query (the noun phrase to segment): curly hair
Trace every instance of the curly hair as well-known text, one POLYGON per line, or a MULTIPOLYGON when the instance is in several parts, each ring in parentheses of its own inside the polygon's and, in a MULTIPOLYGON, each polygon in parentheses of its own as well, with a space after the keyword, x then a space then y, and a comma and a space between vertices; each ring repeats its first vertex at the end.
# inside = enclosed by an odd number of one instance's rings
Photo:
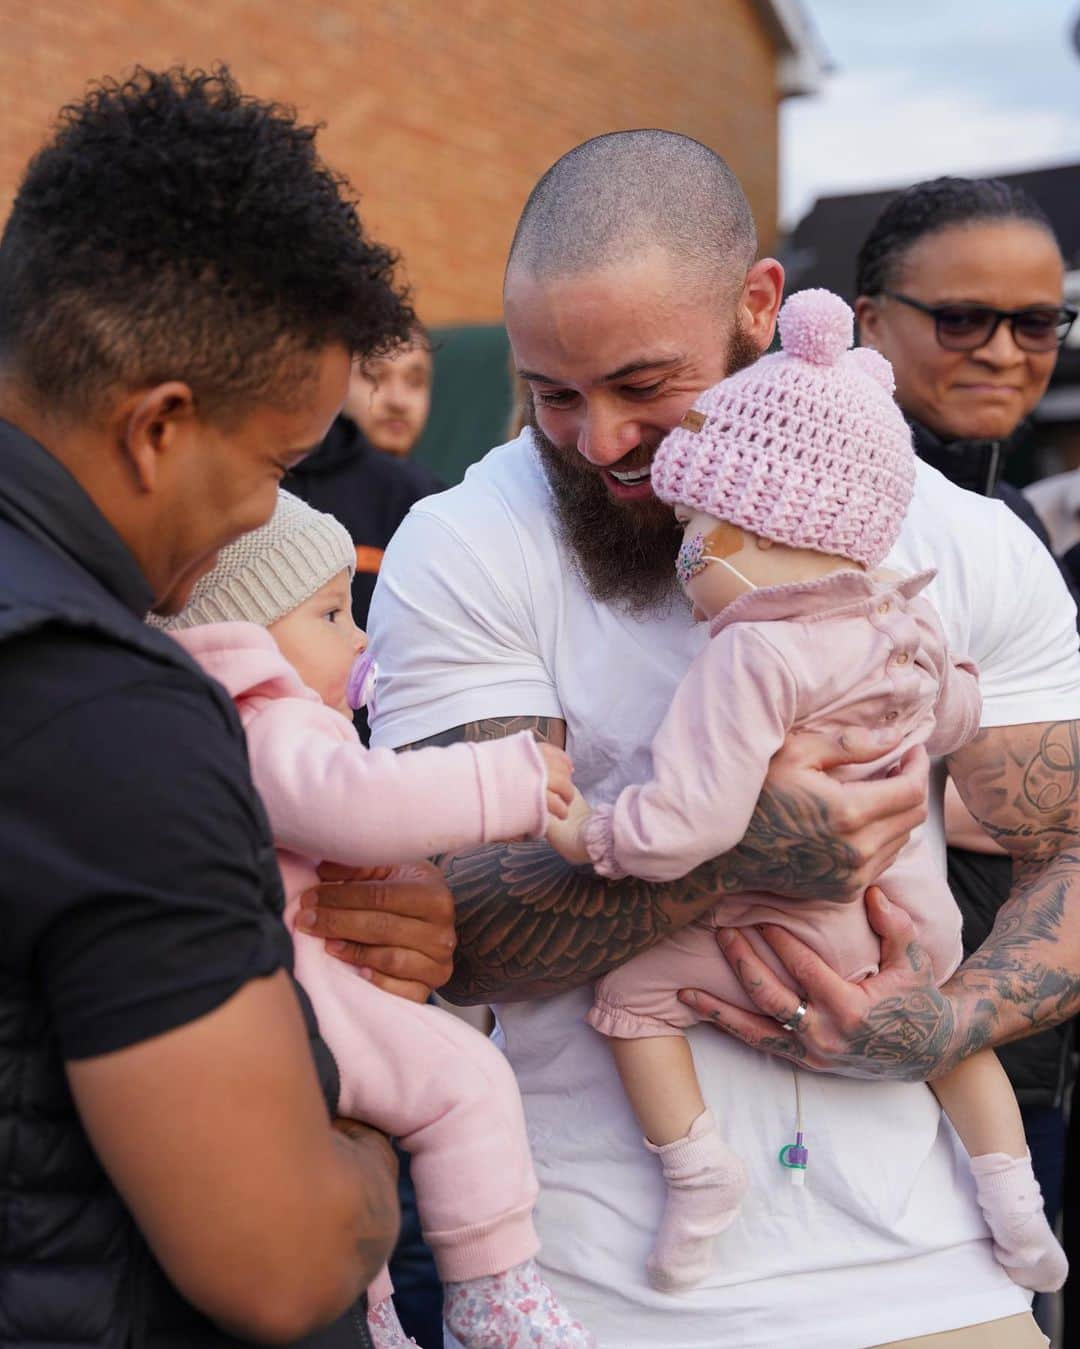
POLYGON ((874 296, 894 286, 906 254, 919 239, 950 227, 985 222, 1016 220, 1032 223, 1042 228, 1057 242, 1053 227, 1043 210, 1027 192, 998 179, 969 179, 957 177, 942 177, 913 185, 890 200, 877 218, 859 251, 856 263, 856 294, 874 296))
POLYGON ((314 145, 318 128, 299 124, 295 110, 242 95, 226 66, 154 72, 140 67, 124 82, 106 79, 61 111, 53 139, 31 159, 0 242, 0 357, 24 393, 42 408, 79 415, 91 413, 110 389, 141 387, 176 378, 190 384, 202 416, 223 418, 261 399, 286 404, 306 380, 315 352, 339 342, 355 356, 371 356, 406 339, 415 320, 406 290, 395 283, 396 254, 365 237, 350 185, 321 162, 314 145))

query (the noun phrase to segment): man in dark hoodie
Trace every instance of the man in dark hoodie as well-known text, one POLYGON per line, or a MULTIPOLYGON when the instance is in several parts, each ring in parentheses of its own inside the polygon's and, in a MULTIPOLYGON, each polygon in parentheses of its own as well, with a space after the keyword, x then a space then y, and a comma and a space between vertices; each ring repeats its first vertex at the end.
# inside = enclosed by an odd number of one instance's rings
MULTIPOLYGON (((430 398, 415 398, 408 407, 383 409, 401 414, 390 421, 402 423, 393 451, 373 441, 360 425, 369 423, 363 412, 378 396, 380 369, 396 364, 393 351, 371 365, 354 365, 346 405, 317 451, 287 475, 283 486, 316 508, 334 515, 348 530, 357 549, 357 567, 352 586, 353 617, 359 627, 366 628, 368 611, 384 549, 415 501, 444 489, 445 484, 425 467, 407 456, 425 427, 430 398)), ((412 330, 410 342, 401 347, 399 361, 422 349, 431 359, 427 331, 418 326, 412 330)))

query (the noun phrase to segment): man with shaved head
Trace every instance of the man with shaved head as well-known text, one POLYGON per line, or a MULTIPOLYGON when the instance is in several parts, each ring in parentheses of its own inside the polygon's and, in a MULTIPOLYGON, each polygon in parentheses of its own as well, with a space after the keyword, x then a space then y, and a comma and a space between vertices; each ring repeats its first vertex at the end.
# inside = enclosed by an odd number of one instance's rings
MULTIPOLYGON (((881 752, 882 743, 794 736, 777 757, 741 846, 672 884, 603 880, 537 841, 485 847, 440 860, 457 905, 459 949, 450 995, 460 1002, 495 1002, 525 1102, 541 1185, 540 1218, 548 1276, 606 1349, 777 1349, 858 1349, 881 1345, 1016 1346, 1041 1344, 1023 1292, 1000 1268, 927 1079, 976 1049, 1072 1014, 1080 1004, 1080 934, 1061 923, 1063 897, 1077 872, 1076 755, 1080 676, 1072 614, 1057 573, 1035 542, 1013 538, 1013 518, 920 465, 915 498, 889 565, 907 573, 938 567, 932 591, 955 653, 981 666, 985 730, 947 765, 978 818, 1016 849, 1020 882, 991 937, 943 991, 936 989, 907 919, 871 886, 926 815, 926 758, 919 749, 890 780, 841 785, 827 770, 881 752), (688 991, 691 1006, 730 1034, 699 1025, 690 1035, 706 1098, 749 1171, 750 1191, 737 1223, 718 1240, 711 1278, 680 1298, 650 1288, 644 1268, 663 1204, 660 1171, 643 1147, 603 1039, 584 1024, 592 981, 709 909, 720 895, 752 890, 865 904, 882 942, 881 972, 859 985, 845 984, 788 935, 767 935, 804 998, 779 981, 736 933, 721 940, 760 1015, 688 991), (805 1188, 795 1188, 776 1156, 802 1129, 810 1152, 805 1188), (1023 555, 1023 586, 1001 559, 1023 555), (1039 606, 1061 615, 1048 626, 1030 621, 1039 606)), ((505 315, 516 364, 532 395, 531 426, 473 467, 459 488, 415 506, 387 553, 372 611, 371 634, 382 668, 374 743, 395 747, 497 737, 524 727, 571 750, 583 795, 599 804, 650 773, 650 742, 686 669, 707 640, 674 585, 677 533, 670 510, 653 497, 648 470, 655 448, 707 388, 769 347, 783 287, 781 265, 757 254, 753 220, 736 178, 711 149, 676 133, 646 129, 595 138, 558 160, 529 197, 513 242, 505 282, 505 315)), ((349 937, 348 886, 323 898, 316 931, 349 937)), ((942 845, 937 771, 930 831, 942 845)))

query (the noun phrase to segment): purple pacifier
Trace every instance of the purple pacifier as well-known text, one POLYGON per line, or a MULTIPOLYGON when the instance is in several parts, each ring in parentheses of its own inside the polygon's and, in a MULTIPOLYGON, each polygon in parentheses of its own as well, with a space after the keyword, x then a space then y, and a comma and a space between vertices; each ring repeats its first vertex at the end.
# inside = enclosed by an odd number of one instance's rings
POLYGON ((370 719, 375 717, 375 690, 377 678, 377 664, 373 657, 371 650, 367 648, 354 662, 348 680, 346 694, 349 705, 355 710, 366 707, 370 719))

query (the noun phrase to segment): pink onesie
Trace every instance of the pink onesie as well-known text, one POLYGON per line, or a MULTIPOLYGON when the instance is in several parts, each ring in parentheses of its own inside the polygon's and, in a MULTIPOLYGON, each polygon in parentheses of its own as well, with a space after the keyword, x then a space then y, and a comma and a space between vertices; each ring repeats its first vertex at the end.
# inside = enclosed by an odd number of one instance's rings
MULTIPOLYGON (((848 570, 814 581, 747 592, 711 621, 710 641, 683 679, 652 744, 653 779, 624 789, 613 805, 599 807, 587 827, 587 842, 597 870, 610 878, 631 874, 653 881, 673 880, 735 847, 744 837, 773 756, 790 732, 811 731, 834 736, 854 727, 902 734, 900 745, 871 762, 834 770, 843 781, 887 776, 910 747, 923 742, 932 755, 944 755, 964 745, 977 732, 982 704, 973 665, 951 660, 936 611, 919 594, 934 576, 933 571, 890 582, 848 570)), ((740 893, 723 898, 709 913, 599 981, 589 1022, 608 1036, 631 1038, 675 1034, 699 1018, 676 997, 680 988, 698 988, 754 1011, 714 938, 717 927, 740 927, 757 951, 789 986, 792 982, 755 925, 773 923, 800 937, 844 977, 855 981, 877 971, 880 950, 863 905, 791 900, 769 893, 740 893)), ((887 896, 910 914, 940 983, 961 960, 960 913, 919 830, 879 881, 887 896)), ((804 873, 816 860, 803 854, 789 863, 804 873)), ((777 859, 778 876, 790 865, 782 854, 777 859)), ((808 847, 793 834, 791 848, 808 847)))
MULTIPOLYGON (((546 827, 546 772, 535 742, 527 732, 498 742, 398 753, 363 748, 350 721, 328 707, 300 679, 263 627, 238 622, 200 626, 170 633, 234 699, 246 731, 253 780, 267 809, 287 897, 285 918, 292 931, 301 893, 317 882, 316 865, 322 859, 359 867, 414 861, 445 851, 523 835, 538 836, 546 827)), ((334 1056, 340 1073, 339 1113, 395 1135, 409 1152, 423 1231, 445 1283, 501 1273, 535 1255, 539 1244, 530 1218, 537 1191, 517 1085, 506 1059, 484 1036, 447 1012, 387 994, 326 953, 322 941, 294 932, 295 973, 315 1008, 321 1032, 334 1056)), ((370 1292, 376 1303, 390 1290, 384 1274, 370 1292)))

